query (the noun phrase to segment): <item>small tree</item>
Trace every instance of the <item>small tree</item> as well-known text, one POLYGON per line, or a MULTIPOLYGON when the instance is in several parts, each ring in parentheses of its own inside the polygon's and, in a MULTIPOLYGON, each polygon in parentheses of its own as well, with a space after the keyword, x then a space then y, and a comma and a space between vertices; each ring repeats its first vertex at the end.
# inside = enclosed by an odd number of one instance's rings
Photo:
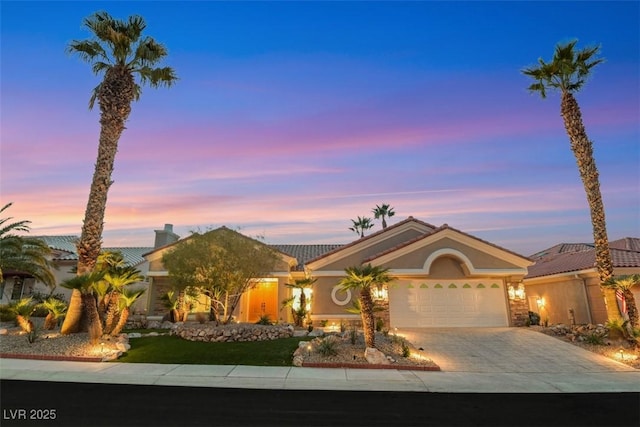
POLYGON ((194 232, 190 237, 180 242, 164 254, 162 260, 171 281, 177 290, 183 290, 189 286, 197 288, 210 298, 212 315, 218 322, 229 323, 242 295, 254 285, 256 280, 266 276, 274 269, 278 256, 274 250, 259 240, 250 238, 225 227, 203 233, 194 232))
POLYGON ((359 296, 358 300, 361 312, 365 342, 366 347, 375 347, 375 318, 374 314, 375 308, 375 304, 371 292, 373 286, 386 284, 393 280, 388 273, 388 269, 382 268, 377 266, 375 267, 370 264, 362 266, 355 266, 345 269, 346 276, 337 284, 344 290, 350 289, 359 291, 359 296))
POLYGON ((67 308, 67 303, 56 298, 51 297, 39 304, 43 308, 48 312, 44 322, 44 329, 49 330, 54 330, 58 325, 60 317, 61 318, 66 314, 67 308))
POLYGON ((307 298, 304 290, 310 289, 317 279, 313 278, 306 278, 304 279, 296 279, 293 284, 286 284, 287 287, 301 291, 296 305, 295 296, 293 296, 283 301, 283 306, 289 306, 296 326, 303 326, 304 320, 307 316, 309 314, 307 298))
POLYGON ((136 289, 126 288, 120 293, 118 302, 120 310, 118 322, 110 334, 113 336, 117 336, 122 330, 126 324, 130 313, 130 308, 134 303, 145 291, 145 289, 136 289))
POLYGON ((638 327, 639 317, 637 305, 631 288, 640 284, 640 274, 634 274, 628 275, 614 277, 609 280, 606 285, 622 293, 626 304, 630 327, 634 328, 638 327))

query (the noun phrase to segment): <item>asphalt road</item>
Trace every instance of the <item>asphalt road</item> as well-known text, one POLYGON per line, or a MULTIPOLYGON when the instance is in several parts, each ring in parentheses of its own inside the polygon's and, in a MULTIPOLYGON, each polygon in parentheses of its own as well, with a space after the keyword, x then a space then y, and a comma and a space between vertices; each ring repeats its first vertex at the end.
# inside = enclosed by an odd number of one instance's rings
POLYGON ((386 392, 358 391, 284 390, 210 388, 49 382, 2 380, 0 386, 1 426, 115 426, 119 427, 138 426, 404 426, 633 426, 640 426, 640 393, 472 394, 462 393, 386 392))

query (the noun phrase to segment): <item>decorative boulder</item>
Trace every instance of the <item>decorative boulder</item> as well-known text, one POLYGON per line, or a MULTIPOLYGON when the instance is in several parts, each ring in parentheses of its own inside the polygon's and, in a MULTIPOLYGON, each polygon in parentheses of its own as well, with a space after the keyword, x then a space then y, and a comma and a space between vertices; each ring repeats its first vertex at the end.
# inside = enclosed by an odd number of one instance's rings
POLYGON ((387 359, 386 355, 377 349, 369 347, 366 347, 364 355, 367 362, 371 364, 386 365, 392 363, 387 359))

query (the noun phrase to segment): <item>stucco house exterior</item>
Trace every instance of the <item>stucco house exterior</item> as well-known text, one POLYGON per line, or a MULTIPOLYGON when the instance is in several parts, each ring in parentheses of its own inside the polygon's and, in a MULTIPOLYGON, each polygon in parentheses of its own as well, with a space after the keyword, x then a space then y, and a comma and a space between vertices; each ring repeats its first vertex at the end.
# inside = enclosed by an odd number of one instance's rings
MULTIPOLYGON (((410 217, 380 231, 345 245, 271 245, 280 254, 280 261, 274 271, 259 280, 254 288, 245 293, 235 314, 238 321, 253 322, 263 315, 285 322, 291 322, 290 311, 282 306, 280 302, 290 296, 292 290, 285 285, 299 278, 311 277, 316 279, 311 292, 311 318, 316 325, 325 323, 337 326, 342 322, 356 320, 360 317, 346 311, 358 296, 340 290, 337 285, 347 267, 369 263, 386 268, 395 279, 387 289, 380 289, 378 296, 389 311, 384 315, 388 327, 421 327, 464 326, 477 327, 522 325, 529 314, 525 299, 511 298, 526 274, 531 261, 525 257, 445 225, 438 227, 410 217)), ((170 287, 168 275, 162 264, 162 255, 174 242, 146 253, 150 283, 149 315, 158 315, 164 312, 160 298, 170 287)))
MULTIPOLYGON (((599 285, 599 279, 595 265, 595 251, 593 243, 561 243, 531 256, 535 263, 528 268, 528 272, 523 281, 531 311, 539 313, 542 322, 546 320, 552 324, 562 323, 566 324, 605 323, 607 319, 606 309, 599 285)), ((634 274, 640 274, 640 238, 629 237, 609 242, 615 276, 634 274)), ((631 289, 636 301, 640 301, 640 285, 631 289)))

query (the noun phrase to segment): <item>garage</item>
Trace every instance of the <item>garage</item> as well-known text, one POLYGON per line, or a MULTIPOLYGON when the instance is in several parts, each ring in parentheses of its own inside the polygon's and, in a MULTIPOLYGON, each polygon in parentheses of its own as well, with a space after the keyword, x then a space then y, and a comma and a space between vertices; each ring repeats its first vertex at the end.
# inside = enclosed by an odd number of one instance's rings
POLYGON ((392 327, 501 327, 508 326, 507 304, 503 281, 487 280, 423 280, 399 280, 389 287, 389 299, 390 321, 392 327))

